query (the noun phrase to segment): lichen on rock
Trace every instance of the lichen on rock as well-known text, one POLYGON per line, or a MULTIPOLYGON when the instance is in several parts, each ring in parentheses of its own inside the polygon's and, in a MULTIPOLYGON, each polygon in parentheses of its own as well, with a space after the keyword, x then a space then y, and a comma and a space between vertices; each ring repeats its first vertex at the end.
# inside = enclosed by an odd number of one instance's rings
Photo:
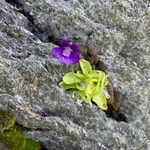
POLYGON ((9 111, 8 110, 0 109, 0 131, 2 131, 10 129, 12 127, 13 127, 14 124, 16 119, 14 115, 9 111))
POLYGON ((39 144, 37 141, 30 139, 26 139, 25 135, 24 135, 23 131, 22 131, 19 129, 14 129, 12 130, 3 132, 5 133, 0 133, 0 140, 11 150, 40 150, 41 148, 40 142, 39 144))

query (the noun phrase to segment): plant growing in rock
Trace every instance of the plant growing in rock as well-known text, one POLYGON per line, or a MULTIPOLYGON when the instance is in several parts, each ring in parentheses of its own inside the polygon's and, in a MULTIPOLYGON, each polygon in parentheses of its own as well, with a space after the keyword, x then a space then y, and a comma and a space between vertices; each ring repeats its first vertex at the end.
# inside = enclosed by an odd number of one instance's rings
POLYGON ((92 70, 92 67, 89 62, 83 59, 80 60, 80 58, 78 54, 80 47, 78 44, 70 42, 70 41, 64 38, 62 38, 60 42, 60 47, 54 47, 51 51, 52 56, 58 58, 59 62, 61 62, 65 64, 75 64, 79 62, 81 70, 78 70, 77 73, 71 72, 66 73, 63 77, 62 80, 63 81, 59 83, 59 86, 63 88, 65 90, 67 90, 74 93, 79 97, 81 98, 87 103, 91 102, 91 100, 96 103, 98 107, 104 110, 107 110, 107 99, 109 98, 109 94, 107 92, 106 86, 109 82, 105 75, 105 73, 101 71, 97 70, 92 70))
POLYGON ((107 98, 109 98, 109 94, 108 94, 106 89, 106 85, 108 85, 109 81, 105 75, 105 73, 101 71, 97 70, 92 70, 92 68, 89 62, 83 59, 82 58, 79 62, 81 70, 79 70, 75 73, 73 72, 69 72, 64 75, 61 82, 60 81, 59 86, 63 88, 65 90, 69 90, 67 91, 73 92, 78 96, 82 98, 86 103, 89 103, 91 100, 96 103, 98 107, 104 110, 107 110, 107 98))

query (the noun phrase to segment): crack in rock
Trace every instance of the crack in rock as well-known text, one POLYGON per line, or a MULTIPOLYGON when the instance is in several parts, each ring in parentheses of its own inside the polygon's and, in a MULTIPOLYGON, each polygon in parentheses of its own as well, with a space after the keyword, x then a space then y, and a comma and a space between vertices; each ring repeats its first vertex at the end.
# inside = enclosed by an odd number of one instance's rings
POLYGON ((49 43, 48 42, 55 44, 56 45, 60 44, 58 42, 58 39, 54 37, 53 33, 52 33, 51 29, 42 29, 37 25, 34 23, 34 18, 31 14, 30 16, 30 13, 25 11, 23 5, 17 0, 4 0, 8 3, 17 8, 16 9, 16 10, 26 17, 29 21, 28 28, 29 31, 33 34, 40 40, 45 43, 49 43))

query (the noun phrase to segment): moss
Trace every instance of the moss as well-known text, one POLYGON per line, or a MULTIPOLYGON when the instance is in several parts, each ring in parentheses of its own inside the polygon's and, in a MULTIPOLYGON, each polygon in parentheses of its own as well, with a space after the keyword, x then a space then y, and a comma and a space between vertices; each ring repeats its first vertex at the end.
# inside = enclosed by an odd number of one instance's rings
POLYGON ((13 114, 6 110, 2 109, 0 109, 0 131, 2 131, 10 129, 14 124, 16 119, 15 118, 13 114))
POLYGON ((31 139, 26 139, 26 143, 23 150, 40 150, 41 149, 41 145, 36 141, 31 139))
POLYGON ((12 129, 14 130, 6 131, 0 134, 0 137, 1 141, 5 143, 8 148, 12 150, 40 150, 41 148, 40 143, 37 142, 31 139, 27 139, 24 134, 23 131, 22 131, 18 129, 12 129))

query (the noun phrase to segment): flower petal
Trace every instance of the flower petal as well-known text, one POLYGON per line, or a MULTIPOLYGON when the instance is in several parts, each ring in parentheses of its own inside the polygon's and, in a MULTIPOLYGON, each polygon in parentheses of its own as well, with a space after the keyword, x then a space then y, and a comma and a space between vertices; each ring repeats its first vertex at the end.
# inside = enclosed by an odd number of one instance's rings
POLYGON ((75 64, 79 62, 80 58, 78 54, 74 52, 69 56, 71 57, 66 57, 64 56, 60 57, 59 61, 64 63, 67 64, 75 64))
POLYGON ((65 64, 72 64, 72 59, 71 61, 70 57, 67 57, 63 56, 59 58, 59 61, 65 64))
POLYGON ((55 57, 60 58, 62 55, 63 51, 64 50, 58 47, 54 47, 51 51, 52 56, 55 57))
POLYGON ((74 43, 70 45, 71 49, 75 51, 77 51, 81 48, 80 47, 78 44, 74 43))
POLYGON ((72 52, 70 56, 71 60, 72 60, 72 64, 75 64, 79 62, 80 58, 78 53, 76 52, 72 52))
POLYGON ((62 47, 66 47, 69 46, 69 42, 66 38, 62 38, 60 42, 60 46, 62 47))

